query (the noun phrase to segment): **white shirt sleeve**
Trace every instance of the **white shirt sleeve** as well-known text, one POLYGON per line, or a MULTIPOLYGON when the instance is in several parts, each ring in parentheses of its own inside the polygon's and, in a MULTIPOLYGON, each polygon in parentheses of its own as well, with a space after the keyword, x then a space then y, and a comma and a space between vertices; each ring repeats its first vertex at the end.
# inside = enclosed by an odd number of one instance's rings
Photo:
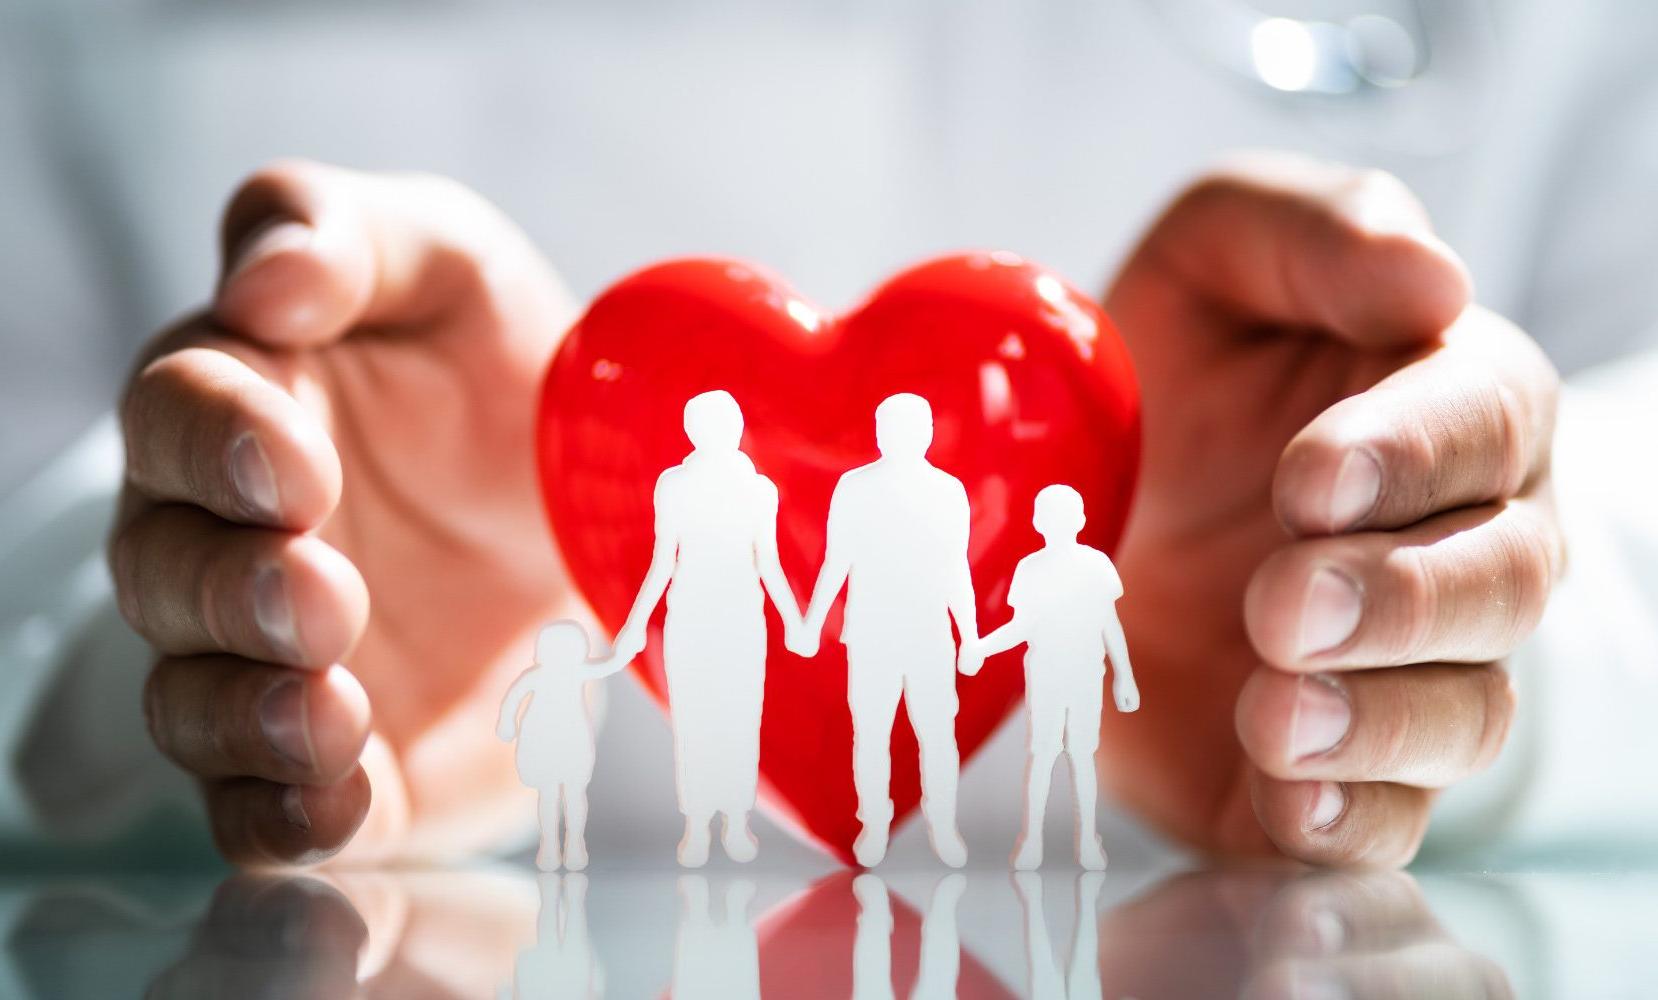
POLYGON ((153 656, 115 612, 101 545, 110 525, 121 463, 119 436, 113 418, 106 418, 40 475, 0 503, 0 670, 0 829, 0 842, 8 855, 35 856, 42 852, 95 851, 109 856, 115 844, 156 837, 158 830, 195 833, 193 848, 206 845, 205 825, 189 782, 157 753, 145 734, 140 695, 153 656))
POLYGON ((1450 790, 1440 801, 1429 835, 1429 849, 1451 851, 1489 850, 1536 855, 1573 851, 1652 851, 1658 823, 1658 786, 1651 774, 1658 757, 1658 355, 1657 351, 1586 373, 1569 385, 1563 397, 1556 437, 1553 479, 1567 550, 1567 568, 1537 631, 1509 662, 1519 698, 1518 713, 1502 756, 1490 771, 1450 790))

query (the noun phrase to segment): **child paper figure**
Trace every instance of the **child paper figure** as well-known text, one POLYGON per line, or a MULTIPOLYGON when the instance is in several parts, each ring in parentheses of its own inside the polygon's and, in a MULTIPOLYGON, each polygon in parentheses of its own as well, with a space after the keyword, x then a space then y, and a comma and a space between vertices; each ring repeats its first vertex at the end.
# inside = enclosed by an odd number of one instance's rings
POLYGON ((681 865, 697 868, 708 860, 710 821, 716 812, 723 816, 722 845, 732 859, 743 863, 757 856, 757 843, 747 823, 756 798, 767 639, 762 584, 788 630, 798 627, 799 609, 779 562, 776 543, 778 491, 739 448, 744 417, 730 393, 712 390, 692 398, 684 408, 684 427, 693 449, 682 463, 663 472, 655 489, 655 547, 642 588, 616 641, 618 659, 629 660, 644 648, 646 623, 666 591, 663 656, 674 737, 678 797, 687 828, 677 851, 681 865))
POLYGON ((1113 687, 1116 708, 1125 713, 1138 709, 1139 697, 1115 603, 1124 590, 1109 556, 1076 541, 1086 517, 1080 495, 1069 486, 1051 485, 1037 493, 1032 522, 1045 541, 1043 548, 1019 561, 1006 600, 1015 613, 1012 620, 975 643, 964 643, 960 672, 976 675, 985 657, 1026 643, 1025 676, 1029 731, 1029 753, 1025 825, 1014 858, 1014 868, 1028 871, 1041 865, 1042 824, 1052 771, 1062 746, 1070 758, 1078 809, 1077 848, 1079 861, 1085 869, 1102 870, 1107 862, 1096 828, 1095 807, 1097 791, 1094 762, 1102 716, 1106 654, 1115 672, 1113 687))
POLYGON ((854 844, 855 859, 866 868, 878 864, 885 855, 893 811, 890 793, 892 727, 901 695, 919 744, 923 811, 934 851, 951 868, 965 865, 968 852, 955 823, 959 759, 955 735, 957 650, 951 632, 951 618, 964 639, 977 639, 976 610, 968 560, 970 510, 963 484, 925 459, 934 434, 931 407, 921 396, 905 393, 886 398, 875 411, 879 460, 842 475, 833 493, 828 518, 825 560, 802 626, 788 647, 801 656, 815 656, 829 607, 844 585, 847 590, 841 636, 848 657, 848 699, 854 728, 853 767, 861 831, 854 844))
POLYGON ((516 761, 521 781, 538 791, 541 840, 535 863, 542 871, 554 871, 562 865, 572 872, 584 869, 588 859, 584 836, 587 813, 587 788, 595 758, 595 736, 585 690, 586 682, 613 674, 628 661, 616 656, 590 663, 587 631, 576 621, 559 620, 542 627, 536 643, 536 662, 512 684, 502 703, 497 733, 504 742, 518 738, 516 761), (558 835, 561 815, 565 829, 562 854, 558 835), (530 704, 519 719, 519 706, 528 698, 530 704))

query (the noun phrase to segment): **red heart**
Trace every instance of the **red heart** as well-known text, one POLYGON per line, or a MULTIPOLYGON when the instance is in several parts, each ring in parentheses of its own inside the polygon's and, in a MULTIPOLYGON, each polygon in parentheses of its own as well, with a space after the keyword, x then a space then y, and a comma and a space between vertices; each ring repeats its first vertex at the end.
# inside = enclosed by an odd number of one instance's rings
MULTIPOLYGON (((839 319, 810 305, 780 278, 748 263, 696 257, 659 264, 627 276, 595 299, 568 334, 551 363, 541 397, 537 442, 544 499, 556 539, 579 589, 608 629, 621 627, 648 566, 653 539, 652 493, 656 477, 690 450, 682 428, 682 407, 691 396, 716 387, 731 391, 745 413, 744 450, 780 490, 779 550, 796 596, 804 602, 819 570, 830 494, 840 474, 876 458, 873 413, 878 401, 898 391, 916 392, 932 402, 936 428, 929 460, 964 482, 973 511, 970 557, 982 630, 1004 622, 1007 585, 1016 561, 1041 544, 1030 522, 1033 495, 1051 482, 1078 488, 1089 513, 1083 542, 1112 552, 1126 519, 1139 463, 1139 398, 1127 352, 1101 307, 1054 275, 1009 253, 972 253, 938 258, 904 271, 839 319)), ((837 601, 818 657, 806 661, 785 651, 776 614, 768 609, 769 645, 761 742, 761 798, 776 817, 849 864, 858 827, 851 769, 851 725, 837 601)), ((976 678, 958 677, 957 739, 965 762, 1018 703, 1024 682, 1016 650, 991 660, 976 678)), ((894 816, 902 818, 917 806, 919 793, 916 741, 901 708, 892 743, 894 816)), ((636 672, 658 703, 666 702, 659 607, 636 672)))

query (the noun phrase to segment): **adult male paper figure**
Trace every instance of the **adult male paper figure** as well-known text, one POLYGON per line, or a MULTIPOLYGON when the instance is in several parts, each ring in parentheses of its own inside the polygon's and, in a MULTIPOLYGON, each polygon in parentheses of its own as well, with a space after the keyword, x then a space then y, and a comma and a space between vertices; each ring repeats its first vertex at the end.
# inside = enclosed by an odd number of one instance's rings
POLYGON ((854 844, 854 856, 864 868, 878 864, 885 855, 893 810, 890 794, 892 726, 901 694, 921 751, 922 806, 935 853, 952 868, 965 865, 967 851, 955 823, 959 760, 954 728, 956 712, 956 646, 951 631, 951 617, 964 639, 977 639, 976 613, 968 560, 969 505, 963 484, 925 460, 934 433, 930 404, 920 396, 906 393, 886 398, 875 411, 878 460, 842 475, 833 493, 828 518, 825 560, 807 612, 789 647, 800 656, 815 656, 830 605, 845 584, 847 590, 841 638, 848 656, 848 697, 853 723, 853 766, 861 832, 854 844))
POLYGON ((1029 754, 1025 824, 1014 858, 1014 868, 1028 871, 1041 865, 1042 825, 1052 771, 1062 745, 1070 758, 1078 809, 1077 848, 1079 861, 1085 869, 1102 870, 1107 861, 1095 827, 1096 784, 1094 756, 1099 744, 1106 653, 1114 671, 1113 696, 1120 712, 1134 712, 1140 701, 1115 603, 1124 590, 1109 556, 1076 540, 1086 520, 1081 496, 1070 486, 1049 485, 1035 497, 1033 523, 1046 542, 1043 548, 1019 561, 1006 600, 1015 613, 1011 621, 979 640, 963 642, 960 669, 966 675, 976 674, 987 656, 1026 643, 1025 676, 1029 731, 1029 754))
POLYGON ((760 727, 767 646, 762 583, 787 628, 798 627, 799 609, 780 565, 776 543, 778 491, 740 449, 744 417, 730 393, 718 390, 698 394, 684 405, 684 428, 694 450, 680 463, 661 474, 655 490, 655 543, 651 563, 637 598, 616 640, 616 656, 624 663, 644 649, 646 624, 666 590, 667 606, 663 654, 674 737, 678 796, 687 827, 677 855, 682 866, 698 867, 708 860, 710 821, 716 812, 724 817, 722 844, 731 859, 745 863, 757 855, 757 844, 747 822, 757 793, 760 727))

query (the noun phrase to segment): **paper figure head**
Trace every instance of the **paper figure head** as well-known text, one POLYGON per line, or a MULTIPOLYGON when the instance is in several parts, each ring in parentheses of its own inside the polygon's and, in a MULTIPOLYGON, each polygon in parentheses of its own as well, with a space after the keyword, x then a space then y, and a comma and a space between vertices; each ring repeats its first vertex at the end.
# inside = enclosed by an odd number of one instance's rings
POLYGON ((743 431, 743 415, 735 399, 726 390, 712 390, 693 397, 686 403, 684 410, 684 430, 696 450, 717 452, 737 450, 740 444, 743 431))
POLYGON ((875 410, 877 446, 883 456, 901 458, 918 458, 925 455, 932 442, 933 434, 933 415, 928 401, 922 397, 911 393, 900 393, 884 399, 875 410))
POLYGON ((580 623, 566 618, 544 625, 538 635, 536 646, 536 664, 554 668, 576 666, 585 662, 590 652, 590 645, 586 630, 580 623))
POLYGON ((1079 493, 1070 486, 1055 484, 1044 487, 1038 493, 1033 504, 1033 526, 1048 541, 1073 541, 1086 523, 1083 501, 1079 493))

